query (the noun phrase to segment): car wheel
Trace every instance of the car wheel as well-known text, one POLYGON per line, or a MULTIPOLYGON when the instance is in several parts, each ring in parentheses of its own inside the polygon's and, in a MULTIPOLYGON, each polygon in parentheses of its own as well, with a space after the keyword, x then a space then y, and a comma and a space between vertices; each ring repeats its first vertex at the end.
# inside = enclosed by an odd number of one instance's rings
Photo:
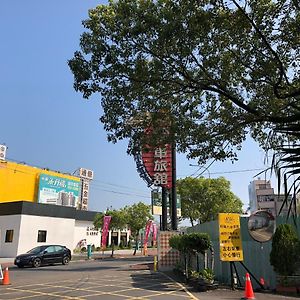
POLYGON ((62 261, 62 264, 65 265, 69 264, 70 258, 67 256, 65 256, 62 261))
POLYGON ((18 269, 19 268, 23 268, 24 266, 25 265, 17 264, 18 269))
POLYGON ((33 261, 32 265, 34 265, 32 266, 36 268, 41 266, 41 259, 39 258, 35 258, 33 261))

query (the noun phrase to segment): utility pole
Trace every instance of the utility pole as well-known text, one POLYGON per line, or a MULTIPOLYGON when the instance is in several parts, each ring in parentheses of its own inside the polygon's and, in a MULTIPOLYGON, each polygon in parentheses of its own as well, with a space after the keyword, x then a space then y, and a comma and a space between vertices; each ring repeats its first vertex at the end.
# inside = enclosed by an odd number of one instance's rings
POLYGON ((167 189, 166 187, 162 187, 162 221, 161 228, 162 226, 162 231, 166 231, 167 229, 167 189))
POLYGON ((177 202, 176 183, 176 148, 175 143, 173 143, 171 152, 172 154, 172 180, 171 199, 172 199, 171 204, 170 210, 171 212, 171 226, 172 230, 177 230, 178 225, 177 216, 177 202))

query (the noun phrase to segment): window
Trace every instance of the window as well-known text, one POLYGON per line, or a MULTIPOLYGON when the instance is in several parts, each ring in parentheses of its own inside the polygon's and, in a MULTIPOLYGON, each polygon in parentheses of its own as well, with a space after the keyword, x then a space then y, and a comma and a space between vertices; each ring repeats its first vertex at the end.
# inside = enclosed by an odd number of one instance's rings
POLYGON ((62 252, 63 251, 63 247, 59 246, 55 246, 55 252, 62 252))
POLYGON ((14 230, 6 230, 5 242, 8 243, 12 243, 13 240, 13 236, 14 230))
POLYGON ((39 229, 38 234, 37 242, 46 242, 46 238, 47 232, 48 231, 40 230, 39 229))
POLYGON ((50 246, 44 250, 48 251, 46 252, 48 253, 52 253, 56 252, 55 246, 50 246))

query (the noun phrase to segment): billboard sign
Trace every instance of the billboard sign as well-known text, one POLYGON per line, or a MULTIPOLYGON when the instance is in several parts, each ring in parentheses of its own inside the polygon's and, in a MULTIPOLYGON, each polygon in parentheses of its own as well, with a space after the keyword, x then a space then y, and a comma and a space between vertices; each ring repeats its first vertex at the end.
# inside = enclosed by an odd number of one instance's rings
POLYGON ((220 261, 243 261, 243 254, 241 234, 240 227, 240 215, 236 213, 219 213, 219 229, 220 251, 220 261))
MULTIPOLYGON (((162 193, 156 190, 152 190, 151 192, 152 208, 152 214, 155 215, 162 215, 162 193)), ((177 201, 176 205, 177 211, 177 216, 180 217, 181 215, 181 199, 179 194, 177 194, 177 201)), ((169 210, 170 212, 169 206, 169 202, 168 200, 167 207, 167 213, 169 216, 169 210)))
POLYGON ((40 203, 60 205, 65 206, 74 207, 78 208, 79 204, 80 184, 81 186, 79 179, 78 181, 56 176, 52 176, 47 174, 40 174, 39 187, 39 191, 38 202, 40 203))
POLYGON ((79 177, 83 178, 84 179, 92 180, 94 175, 93 170, 91 170, 84 168, 80 168, 79 171, 79 177))
POLYGON ((142 158, 144 166, 147 172, 152 179, 153 186, 159 186, 168 188, 172 188, 172 152, 171 145, 167 144, 163 147, 158 147, 153 150, 149 149, 146 151, 142 152, 142 158))

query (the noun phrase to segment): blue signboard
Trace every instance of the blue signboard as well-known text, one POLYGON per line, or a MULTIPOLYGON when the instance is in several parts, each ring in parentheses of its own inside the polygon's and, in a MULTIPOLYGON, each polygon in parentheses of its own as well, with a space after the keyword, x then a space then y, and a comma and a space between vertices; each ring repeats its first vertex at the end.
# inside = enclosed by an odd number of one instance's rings
POLYGON ((79 197, 81 185, 80 181, 77 181, 61 177, 53 176, 46 174, 40 174, 39 187, 39 193, 38 202, 40 203, 60 205, 65 206, 74 207, 78 208, 79 202, 79 197))

